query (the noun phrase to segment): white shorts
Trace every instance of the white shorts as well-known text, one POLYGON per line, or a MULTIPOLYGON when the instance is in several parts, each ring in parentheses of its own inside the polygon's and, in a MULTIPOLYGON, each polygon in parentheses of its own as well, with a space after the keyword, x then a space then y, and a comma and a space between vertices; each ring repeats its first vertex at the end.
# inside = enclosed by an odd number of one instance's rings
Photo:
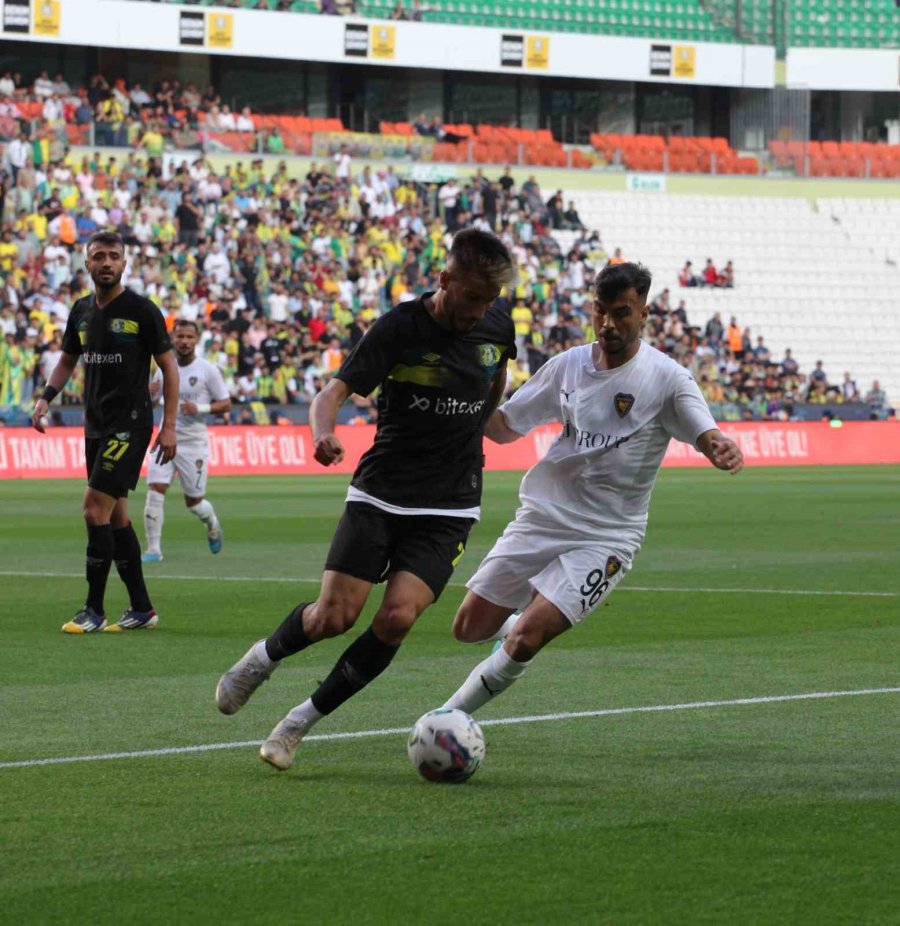
POLYGON ((209 455, 209 444, 183 446, 179 443, 175 459, 166 464, 158 464, 152 454, 147 475, 148 484, 157 483, 167 485, 171 484, 175 471, 177 470, 184 495, 190 498, 202 498, 206 495, 209 455))
POLYGON ((557 607, 574 626, 603 602, 631 567, 635 547, 611 536, 587 536, 530 522, 527 515, 510 523, 467 584, 467 588, 494 604, 522 611, 531 601, 536 591, 557 607))

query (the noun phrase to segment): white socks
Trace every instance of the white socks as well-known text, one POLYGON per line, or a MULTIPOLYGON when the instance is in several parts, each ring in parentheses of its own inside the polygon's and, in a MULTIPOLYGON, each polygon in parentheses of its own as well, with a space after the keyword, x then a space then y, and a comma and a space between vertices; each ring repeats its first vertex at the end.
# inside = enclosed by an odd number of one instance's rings
POLYGON ((276 666, 280 663, 280 660, 274 660, 269 657, 266 647, 266 640, 264 639, 254 645, 254 654, 257 659, 264 667, 268 668, 276 666))
POLYGON ((303 724, 307 731, 324 716, 314 707, 311 698, 292 709, 287 716, 294 724, 303 724))
MULTIPOLYGON (((164 509, 165 495, 152 489, 148 489, 144 511, 144 524, 147 548, 147 552, 161 553, 161 538, 164 519, 164 509)), ((213 507, 206 499, 187 509, 207 526, 207 532, 220 530, 220 525, 213 507)))
POLYGON ((144 511, 144 522, 147 552, 161 553, 161 537, 164 518, 164 509, 165 495, 152 489, 148 489, 144 511))
POLYGON ((505 690, 524 674, 530 662, 522 663, 515 661, 506 652, 502 646, 476 667, 463 684, 443 706, 447 708, 455 708, 471 714, 498 694, 505 690))
POLYGON ((196 505, 189 507, 189 511, 199 519, 206 525, 208 530, 219 530, 220 526, 213 507, 209 501, 203 499, 196 505))

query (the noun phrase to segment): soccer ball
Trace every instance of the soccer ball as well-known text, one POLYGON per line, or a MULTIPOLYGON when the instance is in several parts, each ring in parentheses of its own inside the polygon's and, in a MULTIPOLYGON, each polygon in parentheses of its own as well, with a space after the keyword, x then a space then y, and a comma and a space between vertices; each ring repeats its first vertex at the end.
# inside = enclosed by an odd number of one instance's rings
POLYGON ((442 708, 425 714, 417 721, 408 738, 408 755, 413 765, 424 778, 431 781, 449 783, 461 783, 470 778, 480 766, 485 754, 485 740, 480 726, 466 713, 458 709, 442 708))

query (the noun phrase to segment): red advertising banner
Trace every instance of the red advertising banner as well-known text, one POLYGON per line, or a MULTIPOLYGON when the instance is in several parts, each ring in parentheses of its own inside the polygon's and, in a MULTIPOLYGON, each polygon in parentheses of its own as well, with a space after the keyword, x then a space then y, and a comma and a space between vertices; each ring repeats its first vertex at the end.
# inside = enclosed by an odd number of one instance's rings
MULTIPOLYGON (((900 424, 893 422, 843 422, 838 428, 825 422, 805 423, 746 422, 721 424, 722 430, 739 443, 748 466, 900 464, 900 424)), ((211 449, 210 472, 221 475, 321 473, 327 471, 314 461, 310 429, 306 426, 274 427, 226 426, 210 428, 211 449)), ((85 478, 83 438, 80 428, 50 428, 45 436, 27 428, 0 428, 0 478, 85 478)), ((557 426, 545 426, 512 444, 498 445, 485 441, 487 470, 525 470, 544 455, 560 430, 557 426)), ((328 471, 350 473, 373 440, 374 426, 340 426, 337 432, 347 451, 344 462, 328 471)), ((688 445, 671 441, 663 466, 684 467, 707 465, 705 458, 688 445)))

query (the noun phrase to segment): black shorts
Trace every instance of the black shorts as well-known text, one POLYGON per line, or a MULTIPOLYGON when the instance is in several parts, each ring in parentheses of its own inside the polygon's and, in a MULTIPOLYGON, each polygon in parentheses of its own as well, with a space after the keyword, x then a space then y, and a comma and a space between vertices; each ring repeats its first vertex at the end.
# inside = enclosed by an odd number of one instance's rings
POLYGON ((152 433, 152 429, 142 429, 129 432, 120 432, 100 438, 85 438, 86 465, 89 487, 116 498, 126 497, 129 491, 136 487, 152 433))
POLYGON ((325 565, 326 570, 336 571, 373 583, 384 581, 392 572, 405 571, 414 574, 429 586, 437 601, 465 550, 465 544, 475 519, 446 516, 392 514, 367 503, 348 502, 335 532, 325 565))

